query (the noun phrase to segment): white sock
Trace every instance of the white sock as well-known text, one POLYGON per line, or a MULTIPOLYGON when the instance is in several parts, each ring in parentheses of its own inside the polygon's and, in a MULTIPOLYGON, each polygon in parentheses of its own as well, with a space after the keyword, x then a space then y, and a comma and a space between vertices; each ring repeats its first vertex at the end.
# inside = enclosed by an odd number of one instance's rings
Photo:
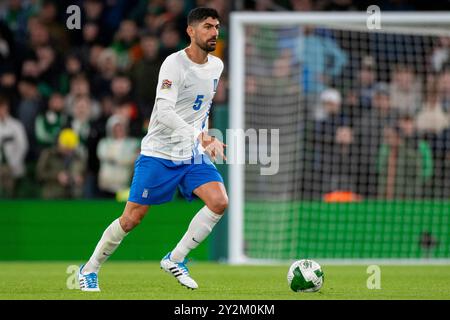
POLYGON ((94 272, 97 274, 101 266, 116 249, 127 234, 122 228, 118 218, 112 222, 104 232, 93 253, 89 260, 86 264, 83 269, 83 274, 86 274, 94 272))
POLYGON ((186 233, 171 253, 171 260, 177 262, 182 262, 191 250, 197 247, 211 232, 213 228, 222 216, 217 214, 212 211, 205 205, 194 217, 191 222, 186 233))

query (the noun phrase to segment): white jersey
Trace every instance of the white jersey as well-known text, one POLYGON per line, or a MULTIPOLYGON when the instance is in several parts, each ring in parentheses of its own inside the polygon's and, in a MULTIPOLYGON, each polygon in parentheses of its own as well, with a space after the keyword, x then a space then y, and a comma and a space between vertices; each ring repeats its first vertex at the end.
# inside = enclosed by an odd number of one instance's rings
POLYGON ((151 117, 147 135, 143 139, 141 145, 141 154, 150 156, 179 161, 187 160, 201 152, 197 138, 200 133, 208 129, 208 117, 214 95, 224 66, 222 60, 210 54, 206 63, 202 64, 195 63, 189 58, 184 49, 167 56, 160 69, 158 84, 154 108, 151 117))

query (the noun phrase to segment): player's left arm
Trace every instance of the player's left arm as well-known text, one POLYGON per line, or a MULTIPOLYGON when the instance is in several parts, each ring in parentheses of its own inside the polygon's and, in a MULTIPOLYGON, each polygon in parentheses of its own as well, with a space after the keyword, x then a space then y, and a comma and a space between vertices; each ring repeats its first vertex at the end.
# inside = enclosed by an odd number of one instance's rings
POLYGON ((216 138, 207 134, 206 132, 202 132, 199 137, 199 140, 206 153, 208 154, 213 161, 215 161, 217 156, 218 156, 222 157, 225 161, 227 159, 225 155, 224 150, 227 145, 223 143, 223 142, 216 138))
MULTIPOLYGON (((221 141, 214 137, 209 135, 207 132, 202 132, 199 138, 201 144, 205 151, 210 157, 214 162, 217 156, 223 157, 222 159, 226 160, 224 149, 228 146, 221 141)), ((218 58, 216 58, 218 62, 218 68, 220 69, 219 78, 222 73, 224 66, 223 61, 218 58)), ((209 119, 205 120, 208 121, 209 119)), ((216 90, 216 88, 213 89, 216 90)))

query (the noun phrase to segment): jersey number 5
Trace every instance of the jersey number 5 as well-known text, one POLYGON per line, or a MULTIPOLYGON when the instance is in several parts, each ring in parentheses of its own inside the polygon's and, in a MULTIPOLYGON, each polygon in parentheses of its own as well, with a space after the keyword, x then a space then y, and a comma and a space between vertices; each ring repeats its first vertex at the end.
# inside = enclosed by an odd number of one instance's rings
POLYGON ((201 108, 202 102, 203 104, 204 95, 197 95, 196 99, 194 103, 193 109, 196 111, 197 111, 201 108))

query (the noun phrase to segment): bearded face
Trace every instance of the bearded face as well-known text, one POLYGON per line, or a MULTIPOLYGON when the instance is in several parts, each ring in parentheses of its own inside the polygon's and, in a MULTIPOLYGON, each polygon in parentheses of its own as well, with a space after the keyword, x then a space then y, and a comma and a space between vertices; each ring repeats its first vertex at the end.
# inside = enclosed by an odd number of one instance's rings
POLYGON ((207 52, 213 52, 216 48, 217 40, 219 33, 219 20, 209 17, 207 19, 194 25, 189 27, 191 28, 188 32, 195 44, 203 50, 207 52))

